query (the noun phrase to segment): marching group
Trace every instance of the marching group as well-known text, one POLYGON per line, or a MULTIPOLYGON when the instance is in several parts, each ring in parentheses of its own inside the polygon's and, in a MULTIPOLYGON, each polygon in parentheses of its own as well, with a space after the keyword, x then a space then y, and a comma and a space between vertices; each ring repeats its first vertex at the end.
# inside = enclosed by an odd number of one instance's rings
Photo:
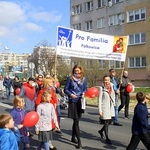
MULTIPOLYGON (((22 83, 17 76, 13 81, 7 76, 3 81, 0 75, 0 91, 2 91, 1 86, 5 86, 6 90, 6 98, 9 99, 10 93, 10 87, 13 86, 14 90, 14 99, 13 104, 14 106, 10 113, 11 114, 0 114, 0 148, 4 150, 6 149, 13 150, 18 150, 21 144, 23 144, 24 149, 28 149, 30 146, 29 138, 28 137, 32 135, 29 128, 23 126, 23 121, 26 113, 32 111, 36 111, 39 115, 39 120, 35 126, 35 132, 38 136, 40 142, 37 149, 42 149, 43 147, 47 150, 54 150, 58 149, 52 144, 52 132, 53 130, 61 134, 60 125, 60 108, 58 94, 60 90, 56 83, 59 80, 54 76, 53 78, 49 75, 44 76, 42 75, 37 75, 36 79, 31 77, 26 81, 24 78, 22 83), (15 90, 20 89, 19 93, 15 90), (1 80, 3 82, 1 85, 1 80)), ((122 77, 119 79, 116 78, 116 73, 115 69, 110 69, 109 74, 104 76, 102 84, 99 88, 98 105, 98 110, 99 114, 100 122, 103 126, 98 132, 101 138, 106 139, 106 144, 113 144, 109 138, 108 129, 110 124, 117 126, 123 126, 119 123, 118 118, 119 111, 124 107, 124 115, 125 119, 129 119, 129 109, 130 95, 126 88, 129 84, 132 85, 132 84, 128 77, 128 71, 124 69, 122 77), (119 96, 121 101, 119 106, 118 103, 119 96)), ((87 82, 85 78, 83 68, 79 65, 75 65, 72 70, 71 75, 67 78, 64 89, 64 93, 68 96, 69 102, 68 113, 68 117, 73 120, 72 129, 72 133, 71 142, 77 144, 76 147, 78 149, 82 148, 82 145, 80 137, 80 131, 79 122, 81 117, 84 112, 81 101, 83 100, 87 89, 87 82)), ((146 105, 150 99, 149 95, 139 91, 136 95, 137 103, 136 107, 135 107, 132 125, 132 135, 131 140, 128 146, 127 145, 127 150, 135 150, 141 140, 145 146, 149 150, 150 148, 150 139, 148 119, 149 115, 146 105)), ((2 94, 0 95, 4 98, 2 94)))

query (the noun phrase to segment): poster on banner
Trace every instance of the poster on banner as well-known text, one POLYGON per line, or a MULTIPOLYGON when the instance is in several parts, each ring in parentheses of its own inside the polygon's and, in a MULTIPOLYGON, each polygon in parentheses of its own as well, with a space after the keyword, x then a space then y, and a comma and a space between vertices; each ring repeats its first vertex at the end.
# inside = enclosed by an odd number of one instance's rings
POLYGON ((102 34, 98 34, 92 33, 76 30, 71 29, 63 27, 57 27, 57 37, 56 41, 57 51, 57 55, 61 55, 71 57, 85 58, 92 59, 114 60, 119 61, 125 61, 127 51, 128 41, 128 36, 113 36, 102 34))

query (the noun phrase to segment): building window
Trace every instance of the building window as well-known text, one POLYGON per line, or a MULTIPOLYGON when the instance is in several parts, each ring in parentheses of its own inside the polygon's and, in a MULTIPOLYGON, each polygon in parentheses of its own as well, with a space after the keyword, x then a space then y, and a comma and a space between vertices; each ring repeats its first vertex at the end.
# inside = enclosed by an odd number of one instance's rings
POLYGON ((77 30, 81 30, 81 23, 80 23, 73 25, 72 28, 77 30))
POLYGON ((79 5, 73 6, 72 9, 72 15, 76 15, 82 13, 82 5, 81 4, 79 5))
POLYGON ((99 66, 98 64, 99 69, 104 69, 105 67, 105 61, 103 60, 98 60, 99 66))
POLYGON ((98 8, 106 6, 105 5, 105 0, 98 0, 98 8))
POLYGON ((87 31, 92 30, 92 20, 88 21, 85 23, 85 28, 87 31))
POLYGON ((118 69, 119 69, 123 68, 123 64, 124 62, 112 60, 109 60, 109 69, 113 68, 118 69))
POLYGON ((127 12, 127 20, 128 22, 132 22, 146 19, 146 8, 143 8, 141 9, 130 11, 127 12))
POLYGON ((101 18, 97 19, 97 28, 104 28, 105 24, 105 18, 101 18))
POLYGON ((146 37, 145 33, 139 33, 135 34, 129 35, 129 45, 133 45, 136 44, 134 45, 139 44, 144 44, 146 41, 146 37))
POLYGON ((109 16, 109 26, 120 25, 122 25, 124 22, 124 13, 120 13, 118 14, 114 14, 116 15, 109 16))
POLYGON ((86 2, 86 11, 89 11, 93 10, 93 1, 88 1, 90 2, 86 2))
POLYGON ((119 2, 123 2, 123 0, 108 0, 108 2, 112 2, 112 4, 119 3, 119 2))
POLYGON ((135 68, 146 67, 146 57, 130 57, 128 60, 129 68, 135 68))
POLYGON ((92 60, 87 60, 87 69, 92 69, 93 67, 93 65, 92 60))

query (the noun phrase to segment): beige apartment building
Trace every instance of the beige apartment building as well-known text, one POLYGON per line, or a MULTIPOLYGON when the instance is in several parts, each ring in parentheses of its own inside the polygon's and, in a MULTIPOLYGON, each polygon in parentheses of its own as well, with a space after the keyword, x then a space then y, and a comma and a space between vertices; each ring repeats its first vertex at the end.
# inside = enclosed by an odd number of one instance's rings
POLYGON ((24 76, 26 77, 28 75, 26 75, 28 72, 28 56, 29 58, 30 54, 18 54, 10 52, 4 52, 0 54, 0 62, 1 60, 0 69, 0 74, 5 75, 3 76, 8 75, 13 78, 16 75, 21 76, 19 77, 24 76))
MULTIPOLYGON (((100 71, 108 70, 111 68, 115 68, 116 70, 121 72, 122 68, 128 69, 129 73, 129 78, 134 81, 135 86, 144 86, 146 87, 150 85, 150 0, 70 0, 70 27, 74 29, 95 33, 114 35, 129 36, 129 40, 126 59, 125 63, 117 61, 112 61, 96 60, 100 65, 100 71), (124 63, 124 68, 123 66, 124 63)), ((86 60, 87 65, 88 63, 88 68, 90 68, 90 63, 92 68, 92 60, 86 60)), ((73 58, 72 61, 72 65, 81 60, 73 58)))

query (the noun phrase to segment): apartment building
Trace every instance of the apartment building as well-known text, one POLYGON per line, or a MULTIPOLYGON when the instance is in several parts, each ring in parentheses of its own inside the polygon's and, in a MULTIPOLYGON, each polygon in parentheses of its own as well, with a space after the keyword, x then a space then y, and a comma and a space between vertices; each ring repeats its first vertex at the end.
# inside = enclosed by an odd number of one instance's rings
MULTIPOLYGON (((88 32, 104 34, 113 35, 129 36, 129 43, 127 51, 126 62, 97 60, 98 63, 100 63, 100 71, 102 71, 110 68, 114 68, 121 71, 123 67, 129 71, 129 78, 133 81, 136 86, 150 86, 150 51, 149 53, 150 47, 150 0, 70 0, 70 26, 71 28, 88 32)), ((92 67, 92 60, 87 60, 88 68, 92 67)), ((80 59, 72 59, 72 64, 76 63, 80 59)))
POLYGON ((0 74, 6 75, 7 74, 8 74, 13 77, 16 73, 23 73, 21 74, 25 73, 23 74, 27 73, 28 69, 28 56, 29 58, 30 54, 18 54, 10 52, 3 52, 5 53, 1 53, 0 60, 1 61, 0 68, 0 74))

